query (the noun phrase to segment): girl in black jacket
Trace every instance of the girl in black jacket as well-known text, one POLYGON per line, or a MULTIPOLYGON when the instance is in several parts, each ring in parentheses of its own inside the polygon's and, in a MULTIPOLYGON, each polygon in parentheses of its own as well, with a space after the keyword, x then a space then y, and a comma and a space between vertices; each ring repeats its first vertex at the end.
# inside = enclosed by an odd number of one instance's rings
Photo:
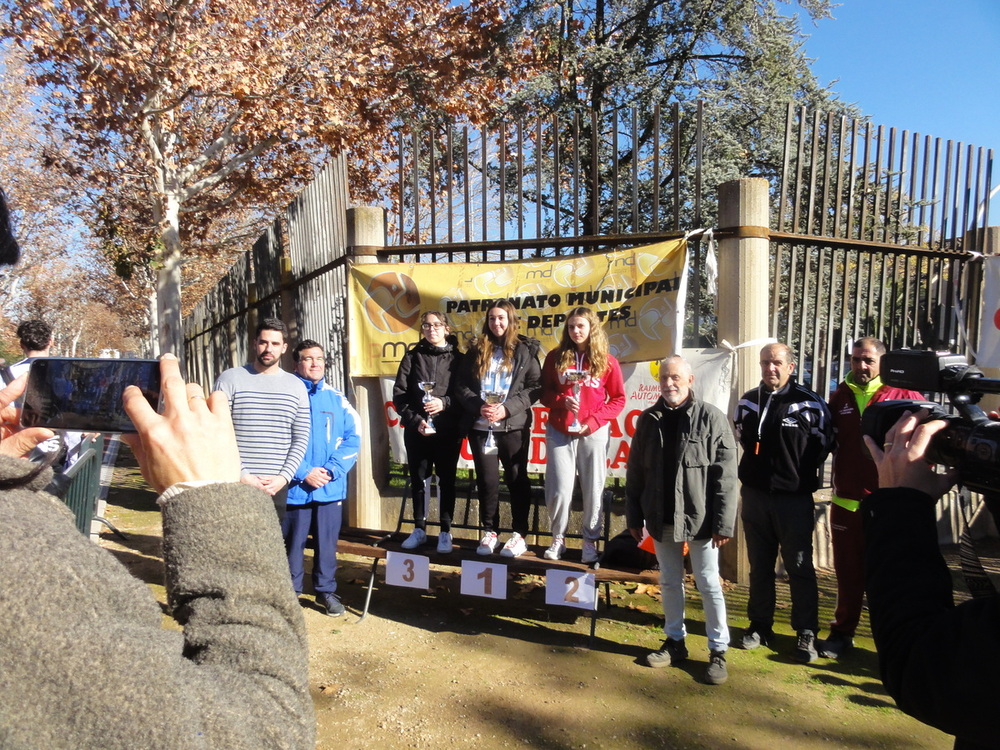
POLYGON ((500 300, 489 309, 479 338, 474 342, 465 358, 457 393, 465 410, 464 425, 469 431, 469 441, 475 464, 482 534, 477 554, 490 555, 498 544, 497 527, 499 523, 499 465, 503 465, 510 496, 513 533, 501 551, 502 556, 515 557, 525 553, 532 491, 527 473, 532 415, 531 406, 541 395, 541 369, 538 359, 539 341, 518 335, 519 321, 514 307, 508 300, 500 300))
POLYGON ((455 505, 455 480, 461 442, 459 423, 462 408, 452 395, 456 382, 456 374, 460 361, 457 338, 451 334, 450 322, 444 313, 432 311, 422 314, 421 338, 417 345, 404 356, 399 367, 393 391, 393 403, 404 427, 404 441, 409 467, 415 526, 414 530, 401 546, 405 549, 415 549, 427 542, 425 480, 435 471, 438 478, 441 529, 436 550, 445 555, 454 549, 450 527, 455 505))

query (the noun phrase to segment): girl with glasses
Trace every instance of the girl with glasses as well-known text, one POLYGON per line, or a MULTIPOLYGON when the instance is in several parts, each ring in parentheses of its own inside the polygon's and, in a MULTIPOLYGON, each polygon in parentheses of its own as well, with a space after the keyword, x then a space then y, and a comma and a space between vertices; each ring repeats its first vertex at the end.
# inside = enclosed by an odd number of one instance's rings
POLYGON ((405 549, 415 549, 426 543, 426 480, 434 472, 438 478, 440 529, 437 542, 437 553, 447 554, 453 551, 451 523, 455 505, 455 489, 456 471, 461 443, 460 426, 461 407, 453 395, 460 358, 457 338, 452 334, 449 320, 443 312, 429 311, 421 316, 421 340, 403 358, 399 366, 393 392, 393 404, 401 419, 409 469, 415 528, 401 546, 405 549))

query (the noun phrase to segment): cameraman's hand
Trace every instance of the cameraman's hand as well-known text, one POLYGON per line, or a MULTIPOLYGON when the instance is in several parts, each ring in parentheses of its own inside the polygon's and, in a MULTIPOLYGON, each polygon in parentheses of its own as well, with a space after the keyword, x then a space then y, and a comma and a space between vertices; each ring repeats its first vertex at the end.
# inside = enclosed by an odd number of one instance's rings
POLYGON ((0 391, 0 454, 16 457, 24 457, 39 444, 53 437, 55 433, 45 428, 34 427, 21 429, 20 424, 20 410, 12 404, 22 396, 27 382, 28 374, 22 374, 0 391))
POLYGON ((142 470, 143 476, 158 493, 179 482, 205 480, 237 483, 240 479, 241 465, 226 396, 220 391, 212 393, 206 401, 199 384, 185 384, 180 374, 178 360, 171 354, 164 354, 160 360, 163 400, 163 415, 157 414, 149 404, 138 387, 129 385, 123 392, 124 407, 139 433, 122 436, 134 452, 142 470))
POLYGON ((918 490, 930 495, 935 499, 941 497, 955 482, 955 472, 950 470, 943 474, 935 472, 924 457, 932 436, 947 427, 947 423, 939 419, 921 424, 920 421, 930 415, 927 410, 921 410, 913 414, 906 414, 887 432, 884 445, 880 448, 869 435, 865 435, 864 440, 877 467, 880 487, 904 487, 918 490))

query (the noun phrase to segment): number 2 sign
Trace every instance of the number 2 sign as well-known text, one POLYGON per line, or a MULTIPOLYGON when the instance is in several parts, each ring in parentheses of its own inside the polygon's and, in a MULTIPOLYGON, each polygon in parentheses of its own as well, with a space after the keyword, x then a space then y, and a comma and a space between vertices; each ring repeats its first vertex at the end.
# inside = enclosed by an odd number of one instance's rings
POLYGON ((548 569, 546 573, 546 604, 568 606, 589 610, 596 609, 596 587, 594 574, 554 569, 548 569))

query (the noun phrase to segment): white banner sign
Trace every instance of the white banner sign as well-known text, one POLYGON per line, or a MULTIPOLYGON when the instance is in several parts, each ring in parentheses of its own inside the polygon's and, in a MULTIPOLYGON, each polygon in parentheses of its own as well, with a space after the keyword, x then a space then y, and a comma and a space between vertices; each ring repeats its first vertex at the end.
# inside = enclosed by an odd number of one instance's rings
MULTIPOLYGON (((610 425, 610 437, 608 449, 609 476, 624 478, 630 445, 639 415, 656 402, 660 395, 656 363, 647 362, 621 365, 625 381, 626 405, 622 412, 610 425)), ((681 353, 691 363, 695 374, 694 391, 697 397, 720 408, 724 413, 728 413, 732 379, 732 353, 727 349, 687 349, 681 353)), ((532 409, 531 448, 529 454, 529 472, 545 473, 545 437, 548 409, 537 403, 532 409)), ((399 463, 406 463, 402 426, 392 404, 393 378, 381 378, 380 382, 393 457, 399 463)), ((463 441, 459 464, 460 468, 473 468, 472 457, 467 441, 463 441)))
POLYGON ((1000 256, 984 258, 984 286, 979 351, 976 364, 982 367, 1000 368, 1000 256))

